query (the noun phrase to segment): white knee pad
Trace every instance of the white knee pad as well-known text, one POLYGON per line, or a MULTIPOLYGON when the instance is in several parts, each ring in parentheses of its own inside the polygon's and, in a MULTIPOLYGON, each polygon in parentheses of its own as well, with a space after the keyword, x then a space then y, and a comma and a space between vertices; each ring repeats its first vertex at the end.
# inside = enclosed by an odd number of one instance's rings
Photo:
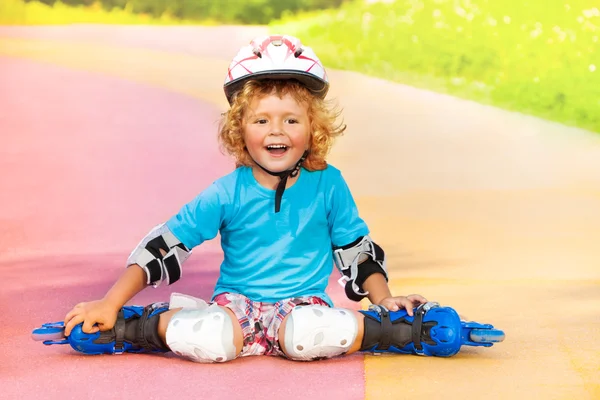
POLYGON ((203 309, 185 308, 173 315, 168 325, 166 333, 166 343, 173 352, 179 355, 200 363, 224 362, 236 358, 236 351, 233 334, 233 323, 228 313, 215 304, 203 309))
POLYGON ((330 358, 347 352, 356 338, 358 330, 358 321, 351 311, 316 305, 296 306, 289 315, 285 326, 284 339, 286 354, 293 360, 310 360, 323 357, 330 358))

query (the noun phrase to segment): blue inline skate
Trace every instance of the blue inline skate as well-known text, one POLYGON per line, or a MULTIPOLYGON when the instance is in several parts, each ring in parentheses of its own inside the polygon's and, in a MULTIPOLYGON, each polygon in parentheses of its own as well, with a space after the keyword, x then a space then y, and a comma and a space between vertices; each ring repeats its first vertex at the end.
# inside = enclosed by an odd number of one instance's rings
POLYGON ((149 352, 165 352, 170 350, 162 341, 158 335, 158 328, 159 315, 168 310, 168 303, 156 303, 145 307, 141 306, 125 306, 120 310, 115 325, 111 330, 89 334, 82 331, 82 324, 75 326, 68 337, 64 335, 64 325, 62 321, 44 324, 40 327, 33 330, 32 338, 37 341, 42 341, 45 345, 62 344, 70 344, 73 349, 86 354, 120 354, 126 352, 136 353, 149 352))
POLYGON ((413 316, 409 316, 405 310, 391 311, 382 306, 372 305, 368 311, 360 311, 365 317, 364 335, 360 351, 375 353, 396 353, 446 357, 454 356, 465 345, 490 347, 495 343, 503 341, 505 337, 504 332, 495 328, 489 324, 461 321, 459 315, 453 308, 441 306, 437 303, 431 302, 415 307, 413 316))

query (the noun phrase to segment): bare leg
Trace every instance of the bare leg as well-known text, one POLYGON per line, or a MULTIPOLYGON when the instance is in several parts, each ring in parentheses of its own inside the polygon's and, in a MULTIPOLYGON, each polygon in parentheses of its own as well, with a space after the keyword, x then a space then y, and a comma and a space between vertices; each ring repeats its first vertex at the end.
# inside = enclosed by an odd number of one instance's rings
MULTIPOLYGON (((241 327, 238 322, 237 318, 233 312, 229 308, 225 307, 220 307, 221 309, 226 311, 230 317, 233 323, 234 343, 236 350, 236 354, 240 354, 243 347, 243 335, 241 327)), ((177 308, 175 309, 169 310, 159 315, 158 333, 164 344, 166 342, 166 333, 167 327, 170 321, 174 314, 181 310, 181 308, 177 308)))
MULTIPOLYGON (((350 354, 360 350, 364 334, 364 315, 356 311, 352 311, 357 320, 358 328, 357 335, 353 344, 350 348, 346 354, 350 354)), ((352 310, 347 310, 350 311, 352 310)))

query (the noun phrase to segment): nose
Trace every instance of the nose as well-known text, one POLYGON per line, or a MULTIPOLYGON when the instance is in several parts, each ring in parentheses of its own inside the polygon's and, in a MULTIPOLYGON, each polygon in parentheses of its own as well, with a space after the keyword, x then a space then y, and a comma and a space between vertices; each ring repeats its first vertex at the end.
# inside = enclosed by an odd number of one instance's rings
POLYGON ((283 124, 281 121, 273 121, 271 125, 270 135, 281 135, 284 133, 283 124))

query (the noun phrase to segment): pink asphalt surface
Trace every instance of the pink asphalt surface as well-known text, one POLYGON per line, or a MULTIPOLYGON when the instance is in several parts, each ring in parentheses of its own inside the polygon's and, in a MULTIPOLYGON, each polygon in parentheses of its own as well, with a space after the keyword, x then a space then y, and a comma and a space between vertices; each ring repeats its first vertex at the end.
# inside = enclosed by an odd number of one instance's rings
MULTIPOLYGON (((59 321, 75 303, 100 298, 121 273, 128 253, 151 227, 163 221, 215 179, 233 168, 233 162, 219 152, 216 139, 218 110, 195 99, 118 79, 27 61, 0 57, 0 222, 0 272, 3 282, 0 298, 0 394, 1 399, 66 398, 128 398, 277 399, 364 398, 364 369, 362 356, 358 355, 315 363, 298 363, 270 357, 252 357, 218 365, 201 365, 167 355, 84 356, 67 346, 45 346, 30 339, 31 330, 44 322, 59 321)), ((221 253, 217 241, 199 247, 185 268, 182 280, 171 286, 146 290, 132 300, 131 305, 167 300, 172 291, 208 298, 217 277, 221 253)), ((331 294, 338 305, 356 307, 344 300, 337 285, 330 285, 331 294)))

